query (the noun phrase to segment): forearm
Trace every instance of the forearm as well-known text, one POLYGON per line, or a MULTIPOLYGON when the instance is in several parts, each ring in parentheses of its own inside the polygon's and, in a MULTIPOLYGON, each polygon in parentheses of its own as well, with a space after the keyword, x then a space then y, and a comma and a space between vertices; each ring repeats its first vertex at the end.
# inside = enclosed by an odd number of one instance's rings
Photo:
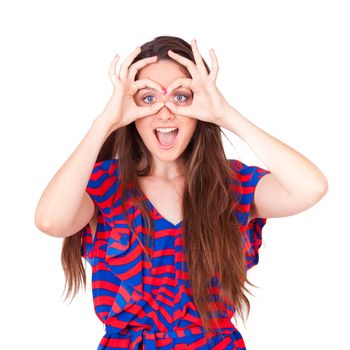
POLYGON ((311 199, 315 198, 326 191, 328 186, 327 180, 323 173, 308 159, 298 152, 261 129, 244 117, 235 109, 232 107, 220 120, 218 124, 228 130, 233 132, 243 140, 257 155, 267 168, 272 173, 287 192, 294 198, 304 198, 308 195, 311 199))
POLYGON ((56 173, 42 194, 37 206, 35 214, 35 222, 38 227, 50 232, 50 230, 63 230, 71 225, 80 207, 88 181, 99 152, 104 142, 111 132, 109 125, 98 117, 97 117, 84 137, 74 151, 56 173))

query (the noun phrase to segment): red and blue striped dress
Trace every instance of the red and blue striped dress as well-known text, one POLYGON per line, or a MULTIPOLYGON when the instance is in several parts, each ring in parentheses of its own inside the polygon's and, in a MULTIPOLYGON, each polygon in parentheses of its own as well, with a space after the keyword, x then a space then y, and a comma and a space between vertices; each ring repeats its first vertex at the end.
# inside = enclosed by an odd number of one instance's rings
MULTIPOLYGON (((128 227, 121 209, 121 189, 118 185, 119 181, 118 158, 95 162, 86 190, 99 210, 96 235, 93 241, 89 223, 83 228, 82 255, 92 268, 92 289, 95 312, 105 326, 105 333, 98 346, 98 350, 144 349, 149 350, 191 349, 242 350, 246 349, 242 336, 231 322, 235 309, 230 306, 216 318, 221 328, 209 333, 209 339, 205 337, 200 318, 192 298, 188 279, 182 232, 182 221, 175 225, 165 219, 145 196, 155 225, 154 248, 149 262, 139 242, 128 227)), ((262 242, 262 229, 266 222, 266 218, 255 218, 248 222, 248 216, 253 199, 255 187, 262 176, 270 172, 257 166, 249 166, 237 160, 229 160, 231 167, 236 173, 242 185, 241 198, 235 210, 240 226, 246 254, 246 269, 250 268, 257 264, 259 259, 258 250, 262 242)), ((138 208, 131 206, 127 213, 133 220, 133 227, 145 247, 146 242, 144 233, 146 225, 138 208)), ((217 280, 213 280, 212 295, 219 294, 217 280)), ((237 188, 232 186, 232 190, 237 191, 237 188)))

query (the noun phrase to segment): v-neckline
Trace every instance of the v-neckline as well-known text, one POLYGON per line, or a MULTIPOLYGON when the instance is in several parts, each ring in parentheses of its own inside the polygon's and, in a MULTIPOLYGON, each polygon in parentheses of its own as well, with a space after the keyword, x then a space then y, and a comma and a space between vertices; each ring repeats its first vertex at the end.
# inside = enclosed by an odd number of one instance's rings
POLYGON ((182 220, 176 224, 173 223, 164 217, 152 203, 142 190, 141 188, 140 190, 142 195, 151 208, 157 215, 159 217, 162 219, 171 226, 173 227, 171 228, 177 228, 181 226, 183 222, 183 220, 182 220))

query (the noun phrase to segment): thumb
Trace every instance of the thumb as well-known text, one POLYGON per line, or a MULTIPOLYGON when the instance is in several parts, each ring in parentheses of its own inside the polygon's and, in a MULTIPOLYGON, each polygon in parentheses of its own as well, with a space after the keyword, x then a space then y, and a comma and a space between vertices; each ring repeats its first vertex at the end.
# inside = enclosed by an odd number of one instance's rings
POLYGON ((139 107, 139 116, 145 116, 157 113, 159 109, 160 109, 164 106, 164 102, 158 102, 149 106, 143 107, 139 107))
POLYGON ((179 107, 174 104, 171 102, 166 101, 165 104, 165 106, 171 110, 172 112, 177 113, 178 113, 179 107))
POLYGON ((164 107, 164 102, 160 101, 161 102, 158 102, 150 106, 149 107, 150 111, 154 113, 155 113, 160 109, 163 107, 164 107))
POLYGON ((168 107, 173 113, 185 116, 190 116, 191 114, 187 107, 179 106, 178 106, 171 102, 165 102, 166 107, 168 107))

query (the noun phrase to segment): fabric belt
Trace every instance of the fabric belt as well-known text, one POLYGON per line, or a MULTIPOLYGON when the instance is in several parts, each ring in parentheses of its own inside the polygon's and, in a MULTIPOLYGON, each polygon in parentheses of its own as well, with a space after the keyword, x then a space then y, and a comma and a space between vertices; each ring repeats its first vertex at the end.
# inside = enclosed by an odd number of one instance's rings
MULTIPOLYGON (((153 350, 157 350, 156 339, 164 339, 168 338, 177 339, 198 334, 204 333, 203 327, 199 326, 195 326, 184 329, 179 329, 172 331, 157 331, 146 329, 129 329, 127 333, 124 332, 120 333, 118 329, 108 325, 106 325, 106 334, 121 334, 130 336, 131 342, 131 349, 140 349, 139 345, 144 345, 141 349, 153 350)), ((232 334, 232 330, 227 329, 218 330, 219 333, 224 334, 232 334)))

